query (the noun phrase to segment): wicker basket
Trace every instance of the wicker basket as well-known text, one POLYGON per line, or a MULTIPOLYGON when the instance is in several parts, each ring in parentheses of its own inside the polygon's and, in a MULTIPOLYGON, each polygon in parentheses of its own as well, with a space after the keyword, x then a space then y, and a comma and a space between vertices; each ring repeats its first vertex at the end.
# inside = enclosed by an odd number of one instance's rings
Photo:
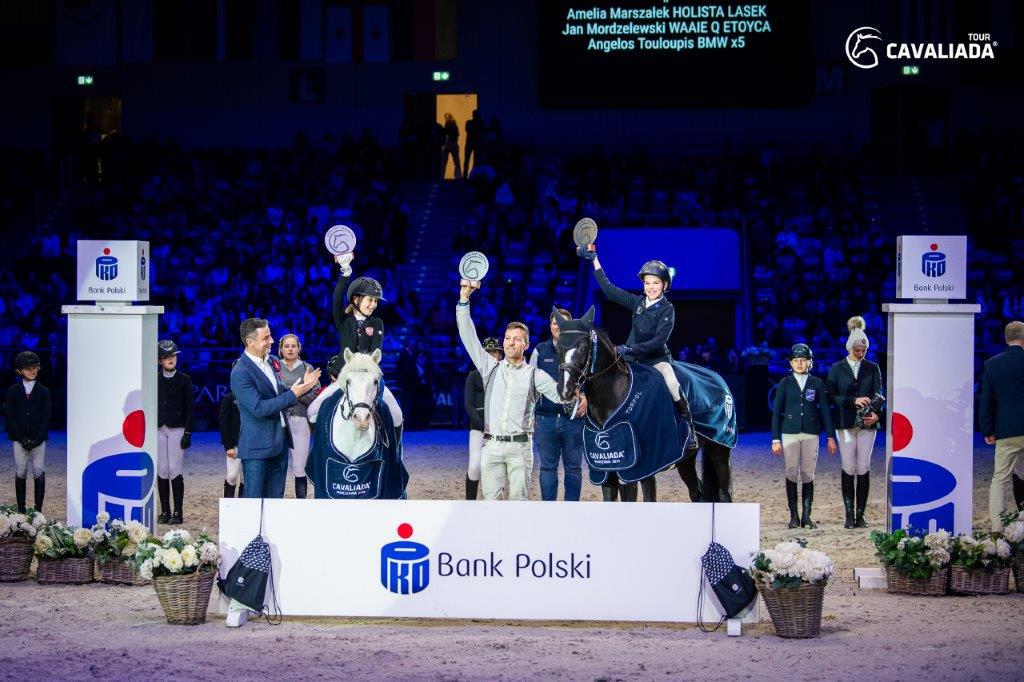
POLYGON ((37 570, 37 579, 40 584, 81 584, 93 582, 93 560, 89 558, 56 558, 40 557, 37 570))
POLYGON ((892 566, 884 567, 887 584, 887 592, 895 594, 917 595, 924 596, 940 596, 946 594, 949 577, 949 566, 945 567, 937 571, 928 579, 911 579, 901 574, 892 566))
POLYGON ((1012 565, 1012 569, 1014 577, 1016 591, 1020 593, 1024 593, 1024 551, 1018 550, 1012 565))
POLYGON ((953 565, 951 570, 950 591, 962 594, 1009 594, 1009 585, 1010 567, 997 568, 991 571, 987 571, 983 569, 968 570, 958 565, 953 565))
POLYGON ((122 560, 113 559, 111 560, 97 560, 95 564, 95 580, 104 583, 134 586, 139 586, 148 584, 150 582, 141 577, 129 564, 122 560))
POLYGON ((202 571, 190 574, 177 576, 161 576, 153 578, 153 585, 165 614, 168 624, 197 625, 205 622, 214 579, 216 575, 216 571, 202 571))
POLYGON ((824 592, 824 585, 805 584, 795 588, 775 589, 761 582, 758 587, 762 595, 778 635, 787 638, 811 638, 819 636, 824 592))
POLYGON ((33 553, 33 549, 27 537, 11 537, 0 540, 0 582, 10 582, 26 580, 29 576, 33 553))

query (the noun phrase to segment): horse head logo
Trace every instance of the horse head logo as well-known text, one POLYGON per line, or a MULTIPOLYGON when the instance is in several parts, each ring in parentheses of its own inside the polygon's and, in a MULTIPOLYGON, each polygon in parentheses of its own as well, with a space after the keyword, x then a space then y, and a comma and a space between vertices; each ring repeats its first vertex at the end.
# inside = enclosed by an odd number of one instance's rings
POLYGON ((849 34, 845 44, 846 56, 853 65, 862 69, 870 69, 876 67, 879 63, 879 56, 869 41, 883 41, 881 33, 878 29, 866 26, 856 29, 849 34))
POLYGON ((603 450, 607 450, 610 446, 608 433, 606 431, 596 434, 595 439, 595 443, 599 448, 603 450))
POLYGON ((345 468, 342 473, 342 477, 349 483, 355 483, 359 481, 358 472, 358 467, 351 465, 345 468))

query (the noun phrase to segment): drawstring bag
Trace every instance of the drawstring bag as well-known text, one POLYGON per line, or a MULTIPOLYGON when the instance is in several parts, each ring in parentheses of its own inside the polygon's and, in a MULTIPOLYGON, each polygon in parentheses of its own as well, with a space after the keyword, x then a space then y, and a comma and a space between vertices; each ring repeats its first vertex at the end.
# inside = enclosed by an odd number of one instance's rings
POLYGON ((260 527, 258 535, 248 543, 225 577, 218 580, 219 588, 222 594, 265 616, 269 624, 278 624, 283 620, 273 583, 272 552, 270 546, 262 536, 263 514, 263 502, 261 498, 260 527), (269 606, 264 606, 266 590, 269 581, 273 595, 276 615, 272 617, 269 606))
POLYGON ((703 632, 715 632, 725 620, 733 618, 749 606, 757 596, 756 583, 746 570, 736 565, 730 552, 722 545, 714 541, 715 517, 714 504, 712 504, 712 540, 701 560, 704 576, 714 592, 725 613, 714 628, 708 628, 703 621, 703 603, 704 597, 703 580, 699 590, 698 603, 698 624, 703 632))

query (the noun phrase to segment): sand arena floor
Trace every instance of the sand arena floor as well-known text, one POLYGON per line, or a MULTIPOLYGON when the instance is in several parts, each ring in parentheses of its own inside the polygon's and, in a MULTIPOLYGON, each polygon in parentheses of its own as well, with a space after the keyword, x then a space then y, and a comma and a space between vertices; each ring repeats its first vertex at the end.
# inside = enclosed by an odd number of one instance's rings
MULTIPOLYGON (((238 630, 225 629, 213 596, 208 624, 195 627, 167 626, 151 587, 41 586, 33 582, 0 584, 0 675, 5 679, 181 679, 233 677, 244 679, 476 679, 564 678, 569 679, 767 678, 772 679, 1024 679, 1024 593, 998 597, 904 597, 855 589, 852 568, 876 565, 866 529, 843 529, 838 459, 821 454, 814 514, 821 527, 798 533, 833 558, 838 575, 827 588, 821 638, 813 640, 781 640, 768 622, 746 627, 742 638, 727 638, 723 631, 707 636, 694 626, 630 623, 462 621, 371 619, 288 619, 279 627, 253 622, 238 630)), ((761 503, 763 545, 798 535, 788 529, 781 461, 769 455, 769 434, 743 434, 733 457, 735 500, 761 503)), ((406 460, 412 477, 409 492, 412 499, 458 499, 464 494, 465 434, 438 431, 406 434, 406 460)), ((222 492, 223 454, 215 433, 197 434, 186 456, 185 528, 217 531, 217 500, 222 492)), ((64 519, 66 472, 64 434, 55 434, 47 451, 47 517, 64 519)), ((987 526, 987 485, 992 471, 993 449, 978 441, 975 447, 975 526, 987 526)), ((879 440, 873 461, 869 522, 879 528, 884 508, 884 448, 879 440)), ((13 460, 9 443, 0 446, 0 503, 13 503, 13 460)), ((668 502, 688 499, 676 473, 670 472, 659 475, 659 498, 668 502)), ((598 501, 601 490, 584 482, 584 500, 598 501)), ((540 499, 535 469, 531 499, 540 499)))

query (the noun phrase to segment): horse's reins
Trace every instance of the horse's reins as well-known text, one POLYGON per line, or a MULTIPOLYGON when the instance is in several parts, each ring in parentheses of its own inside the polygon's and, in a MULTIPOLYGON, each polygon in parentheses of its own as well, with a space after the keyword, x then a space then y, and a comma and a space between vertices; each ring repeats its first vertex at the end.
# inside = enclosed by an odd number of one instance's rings
MULTIPOLYGON (((384 444, 388 445, 388 440, 384 429, 381 428, 381 418, 374 406, 363 402, 357 403, 353 403, 350 398, 347 388, 351 380, 346 380, 345 390, 342 391, 341 410, 341 416, 343 420, 350 420, 354 415, 355 410, 361 407, 366 408, 369 412, 374 422, 377 426, 376 433, 384 439, 384 444)), ((378 383, 378 388, 382 385, 378 383)))

